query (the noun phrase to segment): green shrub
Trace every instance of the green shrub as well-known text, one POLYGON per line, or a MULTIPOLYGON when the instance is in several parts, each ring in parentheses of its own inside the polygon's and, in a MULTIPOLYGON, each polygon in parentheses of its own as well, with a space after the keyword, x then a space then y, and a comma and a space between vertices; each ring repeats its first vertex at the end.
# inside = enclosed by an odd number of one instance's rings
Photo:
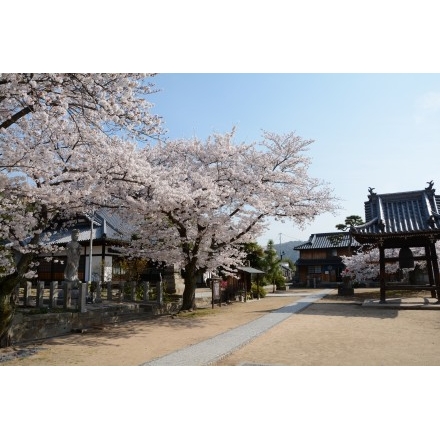
POLYGON ((256 283, 252 283, 251 288, 252 297, 254 298, 258 298, 258 293, 260 297, 260 298, 264 298, 266 295, 266 290, 260 285, 256 286, 258 285, 256 283))
POLYGON ((276 276, 274 280, 274 281, 276 285, 277 289, 284 288, 285 286, 285 277, 280 274, 281 275, 276 276))

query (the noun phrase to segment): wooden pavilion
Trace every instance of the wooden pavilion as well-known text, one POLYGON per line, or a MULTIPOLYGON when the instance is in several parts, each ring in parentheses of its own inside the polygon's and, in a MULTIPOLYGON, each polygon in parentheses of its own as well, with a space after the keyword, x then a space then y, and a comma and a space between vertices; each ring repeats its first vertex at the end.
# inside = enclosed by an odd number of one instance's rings
POLYGON ((367 244, 379 247, 380 261, 380 303, 386 303, 386 291, 394 288, 405 290, 430 290, 433 298, 437 297, 440 302, 440 283, 439 268, 435 244, 440 238, 440 196, 435 196, 435 191, 432 180, 424 190, 385 194, 378 194, 374 192, 374 188, 369 188, 368 201, 365 202, 365 224, 351 228, 352 236, 361 244, 367 244), (385 274, 385 263, 390 262, 395 262, 398 258, 385 258, 385 249, 400 249, 398 261, 401 268, 409 268, 414 267, 414 260, 425 260, 430 285, 402 285, 394 286, 386 283, 385 274), (424 248, 424 255, 414 257, 410 248, 424 248))

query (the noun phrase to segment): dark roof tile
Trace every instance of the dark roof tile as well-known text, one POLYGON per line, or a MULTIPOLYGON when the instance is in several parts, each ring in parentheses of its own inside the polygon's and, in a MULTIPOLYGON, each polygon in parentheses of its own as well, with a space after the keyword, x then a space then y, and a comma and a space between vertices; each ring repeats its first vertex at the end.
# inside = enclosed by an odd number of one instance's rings
MULTIPOLYGON (((317 249, 336 248, 344 248, 350 246, 350 232, 334 232, 330 233, 324 233, 312 234, 309 239, 309 241, 303 243, 295 247, 294 246, 294 250, 317 249)), ((359 246, 359 243, 352 237, 351 246, 359 246)))
POLYGON ((353 233, 371 234, 415 232, 440 229, 440 197, 435 195, 435 191, 431 186, 423 190, 384 194, 369 193, 369 200, 364 203, 366 223, 352 228, 353 233))

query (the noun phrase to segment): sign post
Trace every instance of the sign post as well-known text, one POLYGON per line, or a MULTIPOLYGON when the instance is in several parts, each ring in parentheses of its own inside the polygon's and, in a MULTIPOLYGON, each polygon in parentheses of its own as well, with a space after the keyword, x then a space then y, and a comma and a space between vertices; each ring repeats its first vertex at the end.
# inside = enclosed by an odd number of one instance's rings
POLYGON ((216 299, 220 300, 219 301, 219 305, 221 308, 221 304, 220 285, 220 278, 216 277, 212 277, 211 279, 212 297, 212 308, 214 308, 214 304, 216 299))

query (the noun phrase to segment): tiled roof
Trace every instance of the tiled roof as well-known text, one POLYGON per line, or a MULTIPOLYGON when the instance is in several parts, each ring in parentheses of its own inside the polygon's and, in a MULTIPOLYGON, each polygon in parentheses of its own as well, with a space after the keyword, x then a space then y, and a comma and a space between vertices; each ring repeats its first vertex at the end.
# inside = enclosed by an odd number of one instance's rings
MULTIPOLYGON (((324 233, 312 234, 307 242, 305 242, 295 247, 294 246, 294 250, 317 249, 336 248, 345 248, 350 246, 350 232, 333 232, 331 233, 324 233)), ((352 237, 351 246, 359 246, 359 243, 352 237)))
MULTIPOLYGON (((119 242, 129 241, 132 234, 130 226, 123 222, 120 217, 106 210, 102 209, 94 214, 93 240, 98 240, 104 238, 119 242)), ((71 230, 76 229, 80 230, 78 241, 83 242, 90 240, 90 217, 85 217, 86 219, 85 223, 74 224, 68 228, 57 231, 51 235, 50 243, 57 244, 65 244, 71 241, 71 230)))
POLYGON ((377 194, 371 191, 369 196, 369 200, 365 203, 365 215, 366 223, 352 228, 353 233, 370 234, 403 233, 436 230, 440 230, 440 197, 436 195, 431 183, 425 190, 384 194, 377 194))

